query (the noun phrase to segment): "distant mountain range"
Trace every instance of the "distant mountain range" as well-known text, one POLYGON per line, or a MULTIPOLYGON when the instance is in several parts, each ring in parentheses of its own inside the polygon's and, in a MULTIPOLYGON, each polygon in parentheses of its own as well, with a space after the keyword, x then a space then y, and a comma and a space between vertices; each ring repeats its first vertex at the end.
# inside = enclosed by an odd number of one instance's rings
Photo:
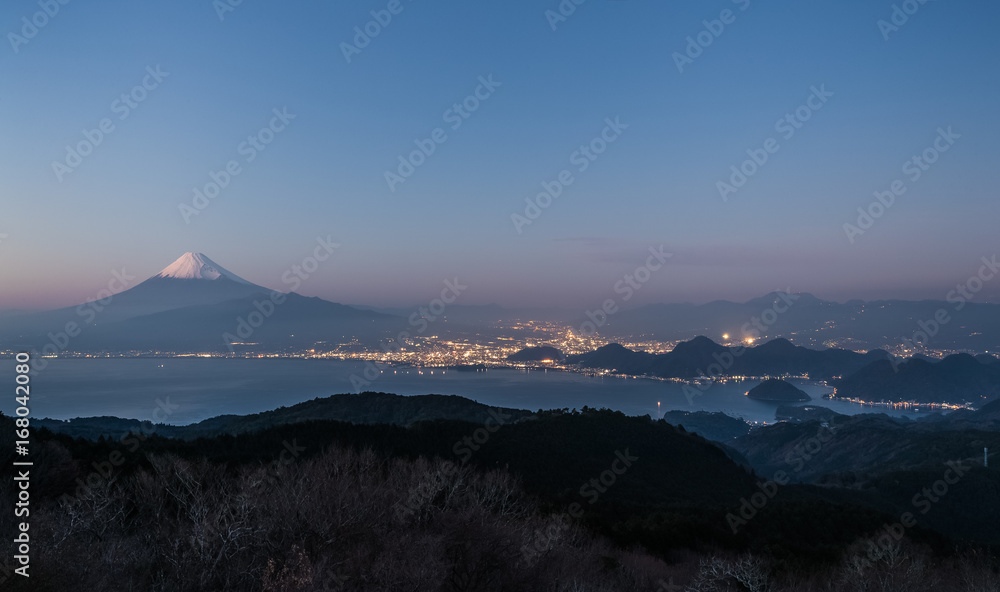
MULTIPOLYGON (((994 352, 1000 351, 1000 304, 969 301, 924 300, 920 301, 890 300, 834 302, 821 299, 807 293, 794 294, 775 292, 741 303, 720 300, 698 305, 687 303, 652 304, 609 315, 605 324, 597 329, 600 335, 609 338, 642 335, 665 341, 691 338, 697 335, 721 336, 727 333, 739 341, 750 335, 768 338, 783 337, 815 347, 830 342, 837 342, 859 350, 889 347, 902 344, 904 339, 913 340, 916 333, 942 309, 948 314, 949 322, 939 325, 927 342, 929 349, 963 349, 994 352)), ((575 327, 587 320, 579 315, 575 327)))
POLYGON ((873 350, 864 354, 840 349, 815 350, 795 345, 785 339, 776 339, 755 347, 733 348, 721 345, 704 336, 700 336, 688 341, 679 343, 669 352, 657 355, 629 350, 619 344, 611 344, 588 353, 569 356, 566 361, 584 367, 607 369, 629 374, 642 374, 665 378, 691 378, 742 375, 748 376, 795 375, 806 375, 814 379, 827 379, 855 372, 875 361, 889 359, 889 354, 882 350, 873 350))
MULTIPOLYGON (((284 294, 247 281, 200 253, 188 252, 147 280, 106 299, 45 312, 0 311, 0 347, 43 350, 48 352, 109 350, 218 351, 246 349, 273 351, 291 348, 304 349, 321 342, 358 340, 369 345, 409 327, 409 319, 420 307, 388 308, 344 305, 292 293, 284 294)), ((737 342, 749 337, 772 338, 781 336, 815 348, 834 342, 859 351, 899 345, 922 329, 942 308, 949 314, 949 322, 938 324, 927 342, 930 349, 963 349, 975 352, 1000 352, 1000 305, 980 303, 933 301, 850 301, 843 304, 822 300, 811 295, 775 292, 742 303, 715 301, 700 305, 686 303, 649 305, 608 315, 598 332, 605 337, 626 336, 675 341, 702 335, 727 336, 737 342)), ((475 305, 449 304, 436 332, 490 337, 519 320, 559 322, 578 329, 586 319, 578 313, 554 308, 510 309, 495 304, 475 305)), ((683 375, 692 371, 689 363, 701 363, 697 350, 687 363, 678 351, 667 366, 655 368, 655 375, 683 375)), ((620 369, 628 371, 621 351, 600 352, 617 360, 620 369)), ((980 361, 1000 364, 997 357, 982 353, 980 361)), ((643 366, 645 361, 633 355, 627 363, 643 366)))
POLYGON ((569 356, 565 362, 585 368, 601 368, 625 374, 685 379, 712 378, 727 376, 759 376, 805 375, 814 380, 829 380, 837 389, 837 396, 874 401, 898 401, 972 403, 979 405, 1000 396, 1000 365, 987 358, 982 361, 965 354, 956 354, 939 361, 912 358, 898 363, 884 350, 873 350, 863 354, 841 349, 815 350, 793 344, 785 339, 776 339, 755 347, 733 348, 721 345, 703 335, 689 341, 679 343, 672 351, 658 355, 630 350, 618 344, 611 344, 587 353, 569 356))
MULTIPOLYGON (((866 350, 901 346, 904 340, 920 339, 921 322, 929 322, 942 309, 948 313, 950 321, 938 326, 936 333, 927 340, 928 350, 969 350, 983 352, 1000 352, 1000 304, 935 300, 910 301, 902 300, 851 301, 840 303, 821 299, 807 293, 774 292, 743 302, 717 300, 702 304, 682 303, 660 303, 622 310, 607 317, 606 322, 596 329, 599 335, 610 339, 641 336, 664 341, 688 340, 700 335, 719 337, 728 333, 733 340, 741 341, 748 337, 771 339, 782 337, 810 347, 824 347, 831 342, 850 349, 866 350)), ((578 331, 589 319, 580 313, 556 308, 506 308, 497 304, 479 305, 449 305, 446 315, 450 323, 484 327, 519 320, 533 320, 566 323, 578 331)), ((406 317, 417 308, 379 308, 353 304, 355 308, 406 317)))
POLYGON ((929 401, 968 401, 979 404, 992 400, 1000 396, 1000 365, 983 363, 968 354, 955 354, 938 361, 930 361, 914 358, 905 360, 895 365, 885 359, 871 364, 835 383, 838 396, 866 400, 879 400, 900 401, 904 400, 929 401))

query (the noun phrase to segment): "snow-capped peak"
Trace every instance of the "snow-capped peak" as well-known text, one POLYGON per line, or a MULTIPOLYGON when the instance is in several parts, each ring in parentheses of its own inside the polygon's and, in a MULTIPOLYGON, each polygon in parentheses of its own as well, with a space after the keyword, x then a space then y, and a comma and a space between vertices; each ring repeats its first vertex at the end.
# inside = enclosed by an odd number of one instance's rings
POLYGON ((217 264, 205 255, 201 253, 187 252, 157 274, 155 278, 194 279, 214 280, 225 278, 243 284, 254 285, 217 264))

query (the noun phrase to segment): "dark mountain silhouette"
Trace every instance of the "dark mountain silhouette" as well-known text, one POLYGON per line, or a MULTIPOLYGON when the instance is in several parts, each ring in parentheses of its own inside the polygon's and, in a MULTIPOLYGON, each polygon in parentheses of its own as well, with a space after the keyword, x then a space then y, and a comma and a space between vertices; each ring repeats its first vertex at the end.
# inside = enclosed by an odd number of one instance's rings
POLYGON ((1000 399, 995 399, 976 410, 960 409, 944 415, 936 414, 930 420, 955 429, 978 429, 996 431, 1000 431, 1000 399))
POLYGON ((794 402, 807 401, 812 399, 806 393, 793 385, 781 379, 767 379, 751 389, 747 394, 748 397, 756 400, 774 402, 794 402))
MULTIPOLYGON (((914 492, 942 477, 942 458, 970 464, 966 451, 985 442, 1000 445, 1000 434, 955 432, 879 416, 851 418, 827 431, 816 422, 779 424, 757 429, 736 441, 736 453, 670 423, 603 410, 549 411, 519 417, 514 410, 500 410, 511 417, 474 448, 466 446, 486 423, 450 419, 416 420, 433 417, 424 407, 482 414, 490 411, 456 397, 436 397, 403 409, 408 397, 368 394, 314 402, 244 418, 217 417, 197 425, 199 439, 180 442, 149 436, 141 444, 146 455, 158 456, 169 451, 214 462, 253 462, 293 441, 304 447, 305 454, 315 455, 332 444, 410 458, 439 458, 485 470, 506 469, 519 478, 527 491, 543 500, 550 512, 563 512, 574 503, 583 505, 585 522, 625 543, 663 550, 686 544, 745 544, 744 533, 758 543, 793 548, 805 537, 811 546, 846 545, 907 509, 914 492), (775 493, 766 508, 735 538, 726 515, 739 512, 743 500, 770 487, 775 493), (350 409, 340 412, 357 417, 357 423, 310 419, 322 409, 343 405, 350 409), (763 483, 780 470, 796 481, 821 482, 828 486, 800 485, 768 486, 763 483), (754 466, 754 473, 733 458, 741 455, 754 466), (393 425, 360 423, 390 418, 393 425), (241 425, 235 437, 225 433, 234 425, 241 425)), ((984 508, 998 477, 974 466, 961 480, 968 488, 955 487, 921 527, 975 540, 996 541, 995 509, 984 508), (974 510, 981 512, 979 520, 968 514, 974 510)), ((104 460, 115 438, 92 444, 60 436, 59 441, 104 460)), ((71 474, 65 487, 77 487, 71 474)), ((37 439, 52 440, 43 430, 37 439)), ((90 463, 80 463, 85 475, 90 463)))
POLYGON ((695 378, 700 376, 737 375, 760 376, 791 374, 809 376, 816 379, 825 379, 855 372, 874 361, 887 358, 889 354, 879 349, 864 354, 840 349, 814 350, 794 345, 785 339, 777 339, 756 347, 744 348, 731 348, 716 343, 703 335, 689 341, 679 343, 672 351, 657 355, 632 351, 618 344, 612 344, 591 352, 568 357, 566 362, 589 368, 602 368, 632 374, 644 374, 666 378, 695 378))
POLYGON ((814 405, 797 406, 793 405, 780 405, 775 412, 775 418, 779 421, 791 421, 795 422, 812 421, 830 422, 842 417, 847 417, 846 415, 835 412, 825 407, 814 405))
MULTIPOLYGON (((951 422, 946 415, 944 420, 922 422, 891 418, 882 413, 834 417, 825 428, 819 421, 783 422, 758 428, 727 444, 742 454, 760 475, 783 470, 795 480, 835 488, 846 488, 896 501, 899 512, 914 509, 913 496, 941 479, 947 469, 957 463, 961 470, 958 481, 933 506, 933 511, 917 516, 920 524, 975 540, 996 540, 996 525, 1000 517, 1000 508, 994 503, 1000 483, 1000 472, 983 469, 983 448, 1000 451, 1000 431, 973 428, 974 419, 951 422)), ((1000 413, 1000 406, 993 404, 987 412, 995 416, 1000 413)))
POLYGON ((692 340, 679 343, 672 351, 657 355, 629 350, 619 344, 612 344, 584 354, 569 356, 565 362, 585 368, 600 368, 633 375, 646 375, 667 378, 693 379, 697 377, 806 375, 813 380, 829 380, 837 387, 837 396, 873 401, 898 401, 970 403, 980 405, 1000 396, 1000 364, 984 364, 967 354, 957 354, 935 362, 913 358, 900 362, 895 370, 888 352, 875 349, 864 354, 841 349, 815 350, 795 345, 784 339, 776 339, 755 347, 733 348, 720 345, 702 335, 692 340))
POLYGON ((686 431, 697 433, 708 439, 723 443, 746 434, 750 431, 750 424, 741 419, 732 417, 721 412, 671 410, 662 413, 660 418, 669 423, 678 426, 686 431))
POLYGON ((657 357, 652 354, 632 351, 617 343, 613 343, 599 348, 591 352, 569 356, 564 360, 569 364, 576 364, 584 368, 595 368, 606 369, 625 374, 648 374, 649 364, 657 357))
POLYGON ((968 354, 954 354, 936 363, 912 358, 899 363, 897 367, 885 359, 871 364, 835 383, 837 396, 871 401, 968 402, 979 405, 1000 396, 1000 366, 983 364, 968 354))
POLYGON ((976 360, 984 364, 1000 364, 1000 359, 996 356, 988 354, 981 354, 974 356, 976 360))
POLYGON ((711 364, 718 364, 729 351, 727 347, 717 344, 703 335, 689 341, 678 343, 671 352, 657 356, 646 373, 662 377, 695 377, 706 371, 711 364))
POLYGON ((893 300, 833 302, 820 299, 808 293, 791 294, 774 292, 745 302, 714 301, 699 305, 687 303, 652 304, 615 313, 599 330, 600 335, 611 339, 642 334, 664 341, 686 340, 698 335, 720 335, 728 333, 738 340, 751 336, 769 339, 782 336, 794 338, 797 343, 817 348, 825 341, 834 339, 855 344, 859 350, 900 344, 904 338, 912 340, 919 319, 933 319, 938 310, 944 309, 962 320, 942 325, 933 339, 934 348, 969 349, 980 351, 1000 351, 1000 304, 967 302, 961 311, 955 311, 953 303, 935 300, 913 301, 893 300), (767 329, 761 335, 754 335, 754 318, 767 329), (765 315, 774 322, 765 325, 760 322, 765 315), (976 327, 976 335, 969 335, 968 326, 976 327))
POLYGON ((518 362, 539 362, 547 360, 556 361, 561 361, 566 357, 560 349, 550 346, 540 346, 538 347, 531 347, 525 348, 507 357, 507 361, 518 362))
POLYGON ((505 408, 495 408, 455 395, 423 395, 405 396, 375 392, 365 392, 360 394, 340 394, 299 403, 291 406, 249 415, 220 415, 189 425, 179 426, 113 417, 94 417, 65 420, 37 419, 36 424, 56 432, 92 439, 102 436, 117 439, 129 432, 155 433, 165 437, 189 440, 226 434, 237 434, 267 429, 275 426, 322 420, 330 420, 362 424, 387 424, 407 426, 420 421, 443 420, 456 420, 482 424, 499 413, 505 422, 514 423, 532 415, 528 411, 505 408))
POLYGON ((837 348, 818 350, 794 345, 786 339, 775 339, 754 348, 748 348, 736 365, 745 374, 761 375, 806 374, 814 378, 827 378, 849 374, 875 361, 889 358, 889 354, 883 350, 872 350, 864 354, 837 348))

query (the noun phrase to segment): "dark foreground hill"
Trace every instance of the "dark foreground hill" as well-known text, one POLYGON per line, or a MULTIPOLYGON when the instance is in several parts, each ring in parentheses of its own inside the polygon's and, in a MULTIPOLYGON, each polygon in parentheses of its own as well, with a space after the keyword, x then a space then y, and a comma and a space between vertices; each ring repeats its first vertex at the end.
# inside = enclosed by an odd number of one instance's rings
POLYGON ((839 416, 827 419, 828 423, 809 421, 798 423, 785 422, 757 429, 729 443, 758 471, 765 474, 780 470, 789 471, 796 481, 872 494, 882 501, 898 506, 896 512, 920 512, 920 524, 966 539, 999 542, 1000 507, 994 502, 1000 495, 1000 471, 984 468, 984 448, 1000 452, 1000 431, 976 428, 976 413, 967 418, 921 422, 894 419, 884 415, 839 416))
POLYGON ((66 420, 39 419, 34 421, 35 425, 72 436, 93 439, 103 436, 116 439, 129 432, 154 433, 164 437, 190 440, 196 438, 258 431, 272 427, 309 421, 333 420, 358 424, 387 424, 405 426, 418 422, 439 419, 484 423, 498 412, 506 415, 512 423, 531 415, 529 411, 507 408, 494 408, 456 395, 433 395, 403 396, 385 393, 367 392, 359 394, 342 394, 310 400, 290 406, 250 415, 222 415, 189 425, 179 426, 113 417, 95 417, 66 420))
MULTIPOLYGON (((386 403, 387 409, 376 414, 367 406, 360 417, 395 416, 394 423, 361 424, 327 420, 272 424, 265 429, 180 440, 140 431, 93 441, 41 429, 33 432, 32 532, 36 546, 31 590, 388 590, 662 590, 665 582, 735 586, 747 566, 774 592, 802 590, 803 582, 839 581, 837 590, 862 590, 846 583, 850 578, 907 577, 905 590, 948 589, 916 586, 923 579, 940 582, 956 542, 1000 542, 984 528, 968 530, 969 523, 994 519, 976 496, 958 489, 966 482, 988 497, 997 475, 974 466, 951 491, 959 505, 935 504, 933 522, 922 519, 875 555, 863 550, 911 507, 912 489, 934 475, 929 465, 901 466, 871 476, 868 487, 796 484, 796 459, 750 470, 717 444, 663 421, 602 410, 523 412, 488 408, 477 422, 448 419, 410 422, 391 395, 375 394, 355 400, 386 403), (897 574, 898 561, 912 562, 914 571, 897 574)), ((0 420, 0 463, 13 461, 12 420, 0 420)), ((300 407, 260 414, 268 424, 300 407)), ((468 410, 467 400, 426 399, 468 410)), ((13 531, 12 514, 4 513, 0 527, 13 531)), ((15 484, 8 480, 0 491, 13 497, 15 484)), ((993 567, 978 563, 985 578, 993 567)))
MULTIPOLYGON (((110 417, 90 417, 67 420, 35 419, 34 425, 72 436, 96 440, 101 436, 116 439, 130 432, 154 433, 164 437, 190 440, 195 438, 257 431, 276 426, 318 420, 331 420, 360 424, 388 424, 406 426, 422 421, 439 420, 456 420, 482 424, 500 411, 515 422, 535 415, 527 410, 490 407, 463 397, 452 395, 421 395, 405 396, 376 392, 364 392, 359 394, 338 394, 264 412, 247 415, 222 415, 189 425, 154 424, 148 421, 110 417)), ((743 420, 718 412, 666 411, 661 418, 669 423, 683 426, 686 431, 700 434, 709 439, 724 442, 748 433, 751 427, 743 420)))

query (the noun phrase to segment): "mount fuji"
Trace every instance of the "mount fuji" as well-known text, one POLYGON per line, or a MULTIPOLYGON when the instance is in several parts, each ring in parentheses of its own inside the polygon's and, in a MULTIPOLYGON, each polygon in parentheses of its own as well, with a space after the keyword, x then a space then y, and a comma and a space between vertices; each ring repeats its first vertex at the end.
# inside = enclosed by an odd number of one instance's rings
POLYGON ((150 279, 162 278, 179 279, 193 279, 216 280, 220 279, 234 281, 238 283, 250 286, 254 285, 219 265, 203 254, 199 253, 187 252, 171 264, 150 279))
POLYGON ((390 315, 355 308, 290 292, 286 294, 252 283, 223 267, 202 253, 187 252, 156 274, 136 285, 102 300, 84 302, 74 307, 0 318, 0 344, 40 348, 53 343, 59 351, 126 350, 183 351, 215 351, 229 348, 222 335, 235 335, 251 313, 262 315, 261 308, 268 311, 266 318, 244 341, 260 349, 305 346, 324 341, 340 341, 356 337, 364 339, 375 338, 382 326, 380 322, 396 318, 390 315))
POLYGON ((108 307, 109 318, 103 318, 104 322, 191 306, 215 304, 229 300, 271 293, 270 289, 252 283, 229 271, 201 253, 187 252, 158 273, 139 284, 114 296, 112 306, 108 307))
POLYGON ((235 299, 269 294, 271 290, 248 281, 222 267, 203 254, 187 252, 155 275, 133 287, 114 295, 108 308, 100 312, 101 321, 108 322, 185 307, 211 305, 235 299))

